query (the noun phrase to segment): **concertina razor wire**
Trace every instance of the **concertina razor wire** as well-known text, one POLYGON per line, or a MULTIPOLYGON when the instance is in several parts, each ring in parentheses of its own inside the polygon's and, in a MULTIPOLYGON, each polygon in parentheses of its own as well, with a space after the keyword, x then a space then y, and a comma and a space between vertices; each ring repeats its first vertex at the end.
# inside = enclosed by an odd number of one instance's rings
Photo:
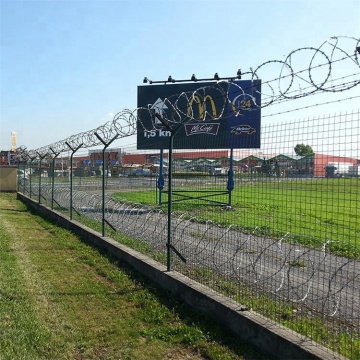
MULTIPOLYGON (((195 116, 188 105, 195 99, 205 110, 202 115, 203 119, 211 117, 216 120, 240 113, 242 111, 252 111, 285 101, 297 99, 312 95, 331 92, 336 93, 346 91, 360 84, 359 69, 360 39, 343 36, 334 36, 325 41, 318 47, 302 47, 290 52, 283 60, 271 60, 263 63, 254 69, 242 73, 242 76, 248 76, 252 81, 262 79, 261 104, 256 103, 255 97, 251 95, 251 89, 244 89, 238 84, 220 79, 212 85, 200 87, 194 91, 175 94, 163 100, 169 110, 164 120, 170 126, 194 120, 195 116), (225 113, 229 101, 228 85, 232 83, 232 96, 235 90, 238 100, 250 101, 252 106, 247 108, 238 108, 232 103, 232 113, 225 113), (212 113, 208 111, 206 102, 207 94, 210 90, 216 93, 218 98, 223 105, 214 117, 212 113), (308 60, 308 67, 300 69, 297 68, 299 59, 303 62, 308 60), (265 80, 275 74, 277 76, 271 80, 265 80)), ((73 148, 81 147, 86 148, 93 147, 101 144, 98 134, 105 143, 115 137, 124 138, 135 134, 139 131, 156 129, 154 123, 152 129, 146 129, 141 120, 145 113, 149 114, 152 103, 146 107, 142 107, 134 110, 125 109, 117 113, 112 120, 94 129, 70 136, 63 140, 30 151, 24 146, 20 146, 16 151, 15 158, 20 162, 59 154, 69 150, 69 145, 73 148)), ((199 121, 198 114, 195 119, 199 121)), ((253 91, 258 91, 255 87, 253 91)))
MULTIPOLYGON (((224 227, 211 221, 206 221, 185 213, 173 212, 173 244, 192 266, 211 269, 221 276, 231 279, 280 299, 305 306, 313 311, 332 317, 338 317, 352 327, 359 322, 358 304, 360 300, 355 286, 360 277, 360 264, 356 259, 335 255, 330 250, 331 244, 338 242, 329 240, 318 244, 318 249, 308 248, 289 233, 284 234, 277 239, 263 232, 262 228, 256 228, 250 231, 232 225, 224 227)), ((147 243, 155 251, 166 251, 167 213, 158 208, 114 198, 107 195, 105 199, 106 218, 117 231, 147 243)), ((75 210, 79 214, 98 221, 102 219, 102 199, 101 195, 82 191, 75 191, 73 195, 75 210)), ((58 205, 66 210, 69 206, 70 190, 63 188, 56 188, 55 198, 58 205)), ((42 194, 43 198, 50 202, 52 196, 50 187, 43 187, 42 194)))

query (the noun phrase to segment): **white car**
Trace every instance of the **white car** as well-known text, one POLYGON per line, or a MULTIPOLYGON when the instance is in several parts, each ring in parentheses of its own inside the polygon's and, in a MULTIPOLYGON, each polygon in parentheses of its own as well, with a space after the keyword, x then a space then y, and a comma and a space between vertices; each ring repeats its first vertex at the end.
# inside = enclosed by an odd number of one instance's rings
POLYGON ((26 183, 28 180, 28 175, 23 171, 25 170, 18 169, 17 171, 17 175, 18 183, 26 183))

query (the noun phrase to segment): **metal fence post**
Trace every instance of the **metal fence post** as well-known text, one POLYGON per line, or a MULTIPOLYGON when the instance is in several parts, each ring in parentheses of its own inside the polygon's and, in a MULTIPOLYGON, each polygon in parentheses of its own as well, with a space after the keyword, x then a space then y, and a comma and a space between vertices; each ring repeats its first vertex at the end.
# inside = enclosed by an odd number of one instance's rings
POLYGON ((70 220, 74 219, 73 218, 72 215, 73 211, 73 156, 75 153, 83 144, 81 144, 74 149, 71 146, 68 142, 65 142, 66 145, 71 149, 70 164, 70 220))
POLYGON ((54 157, 52 159, 52 183, 51 200, 51 209, 53 209, 54 197, 54 189, 55 183, 54 185, 55 177, 55 161, 56 157, 61 153, 57 152, 59 153, 55 152, 50 146, 50 149, 54 155, 54 157))
POLYGON ((118 138, 119 134, 116 134, 107 144, 95 131, 95 135, 104 146, 103 150, 102 151, 102 236, 105 236, 105 152, 107 148, 112 142, 118 138))
POLYGON ((173 138, 175 134, 172 130, 169 142, 168 165, 168 207, 167 212, 168 210, 167 233, 167 271, 171 271, 172 259, 172 253, 171 249, 172 245, 172 160, 173 142, 173 138))
POLYGON ((178 127, 174 129, 170 126, 166 120, 162 118, 159 114, 156 114, 157 117, 164 126, 170 131, 171 135, 169 139, 168 167, 168 193, 167 212, 168 212, 167 227, 167 271, 171 271, 172 259, 172 250, 183 260, 185 260, 177 250, 173 247, 172 242, 172 166, 173 158, 172 160, 173 154, 172 156, 173 150, 173 139, 177 132, 182 126, 183 124, 178 125, 178 127))
POLYGON ((30 198, 32 198, 32 163, 37 157, 36 155, 35 157, 31 157, 30 160, 30 167, 29 182, 29 186, 30 198))
POLYGON ((39 157, 40 160, 39 165, 39 182, 38 199, 38 203, 41 204, 41 179, 42 165, 42 161, 48 154, 49 153, 44 153, 46 154, 42 155, 39 153, 37 153, 39 157))

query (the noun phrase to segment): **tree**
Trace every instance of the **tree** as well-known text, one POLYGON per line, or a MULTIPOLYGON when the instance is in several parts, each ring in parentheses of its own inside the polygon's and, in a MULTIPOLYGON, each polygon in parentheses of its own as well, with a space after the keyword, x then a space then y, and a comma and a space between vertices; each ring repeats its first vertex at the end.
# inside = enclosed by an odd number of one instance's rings
POLYGON ((309 145, 301 144, 297 144, 294 148, 295 153, 300 156, 304 156, 311 155, 314 153, 311 146, 309 145))

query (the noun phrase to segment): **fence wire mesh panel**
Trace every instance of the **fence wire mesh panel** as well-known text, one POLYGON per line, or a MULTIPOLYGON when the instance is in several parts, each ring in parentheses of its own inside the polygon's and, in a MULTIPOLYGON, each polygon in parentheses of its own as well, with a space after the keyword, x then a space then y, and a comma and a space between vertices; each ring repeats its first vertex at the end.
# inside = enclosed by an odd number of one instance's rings
MULTIPOLYGON (((19 183, 19 191, 107 235, 150 256, 200 283, 239 302, 242 311, 255 311, 327 347, 331 358, 337 358, 339 354, 353 360, 360 358, 360 205, 360 115, 359 110, 304 119, 288 120, 293 111, 302 110, 308 114, 312 109, 358 98, 359 72, 359 40, 334 36, 318 48, 301 48, 290 53, 284 61, 268 61, 246 73, 253 80, 262 79, 260 104, 255 101, 249 109, 232 108, 239 117, 242 111, 261 110, 261 148, 246 148, 221 149, 216 136, 208 132, 209 146, 196 151, 196 135, 193 150, 188 150, 173 133, 178 146, 172 150, 171 145, 160 150, 134 150, 133 144, 124 145, 124 139, 136 135, 141 138, 171 137, 173 129, 200 116, 204 119, 211 113, 216 122, 233 115, 225 113, 229 99, 225 86, 217 88, 224 105, 218 115, 207 103, 207 86, 192 93, 175 94, 166 100, 167 116, 163 107, 158 111, 161 117, 146 125, 143 119, 150 114, 150 108, 141 107, 133 111, 125 110, 116 114, 113 120, 97 128, 35 150, 17 149, 19 165, 24 175, 19 183), (299 58, 309 60, 308 69, 297 69, 299 58), (355 40, 355 55, 341 45, 348 40, 352 45, 355 40), (337 99, 324 97, 330 93, 337 94, 337 99), (317 103, 310 103, 316 94, 317 103), (199 111, 192 111, 194 102, 199 111)), ((246 125, 232 129, 240 136, 256 130, 246 125)))
MULTIPOLYGON (((184 273, 240 302, 247 308, 262 313, 298 332, 304 333, 330 348, 354 359, 359 357, 360 307, 360 250, 359 246, 360 220, 359 211, 360 181, 358 161, 359 155, 359 112, 263 126, 261 151, 234 151, 233 165, 235 186, 231 193, 231 204, 218 207, 200 204, 201 199, 191 198, 184 204, 174 204, 174 210, 182 212, 173 226, 173 245, 186 260, 186 264, 174 255, 176 270, 184 273)), ((174 171, 174 194, 184 185, 186 192, 215 191, 225 190, 230 158, 210 151, 207 158, 200 152, 193 152, 186 155, 190 171, 199 170, 191 165, 203 167, 203 173, 196 173, 193 183, 178 180, 174 171), (212 167, 215 162, 222 170, 214 173, 212 167), (223 177, 223 182, 214 180, 223 177)))
MULTIPOLYGON (((360 305, 360 256, 359 245, 360 223, 359 219, 360 181, 358 162, 359 146, 359 112, 262 126, 262 149, 234 150, 232 160, 234 187, 228 191, 230 150, 175 151, 173 164, 172 243, 172 268, 239 302, 243 307, 263 314, 299 333, 306 335, 329 348, 329 353, 333 351, 353 359, 359 357, 360 305), (231 192, 231 206, 228 200, 231 192)), ((109 165, 105 187, 105 216, 108 234, 166 264, 167 225, 168 153, 163 154, 164 185, 161 191, 158 187, 158 169, 160 153, 156 152, 140 152, 130 148, 109 150, 109 154, 121 152, 121 165, 109 165)), ((76 219, 99 229, 102 217, 101 172, 94 165, 73 175, 72 204, 76 219)), ((69 213, 70 195, 68 173, 53 178, 43 177, 40 188, 38 178, 34 174, 32 181, 24 186, 25 191, 49 206, 53 203, 55 209, 69 213)), ((99 150, 93 149, 86 156, 84 151, 77 161, 83 163, 99 150)))
MULTIPOLYGON (((359 112, 349 114, 264 126, 262 133, 264 150, 233 151, 234 186, 229 204, 228 178, 230 155, 228 150, 204 151, 174 151, 173 187, 174 195, 172 221, 173 268, 203 284, 234 299, 248 309, 261 313, 292 329, 309 337, 335 351, 355 359, 359 352, 360 265, 358 240, 360 231, 359 211, 360 181, 357 164, 359 124, 359 112), (293 150, 306 133, 306 142, 313 152, 297 156, 293 150), (345 131, 339 132, 339 124, 346 123, 345 131), (339 148, 345 153, 338 156, 339 148)), ((159 154, 142 154, 143 160, 137 167, 125 166, 127 159, 141 154, 123 151, 121 169, 114 165, 107 175, 105 209, 105 219, 112 226, 107 229, 126 235, 125 242, 165 263, 167 224, 167 153, 163 154, 165 174, 164 188, 160 191, 157 186, 159 154)), ((74 188, 72 205, 77 218, 89 225, 89 219, 101 223, 101 174, 98 169, 84 169, 73 177, 74 188)), ((53 200, 54 209, 69 212, 70 196, 68 175, 66 171, 59 176, 42 178, 41 188, 36 174, 32 175, 31 188, 28 181, 21 190, 50 206, 53 200)))

